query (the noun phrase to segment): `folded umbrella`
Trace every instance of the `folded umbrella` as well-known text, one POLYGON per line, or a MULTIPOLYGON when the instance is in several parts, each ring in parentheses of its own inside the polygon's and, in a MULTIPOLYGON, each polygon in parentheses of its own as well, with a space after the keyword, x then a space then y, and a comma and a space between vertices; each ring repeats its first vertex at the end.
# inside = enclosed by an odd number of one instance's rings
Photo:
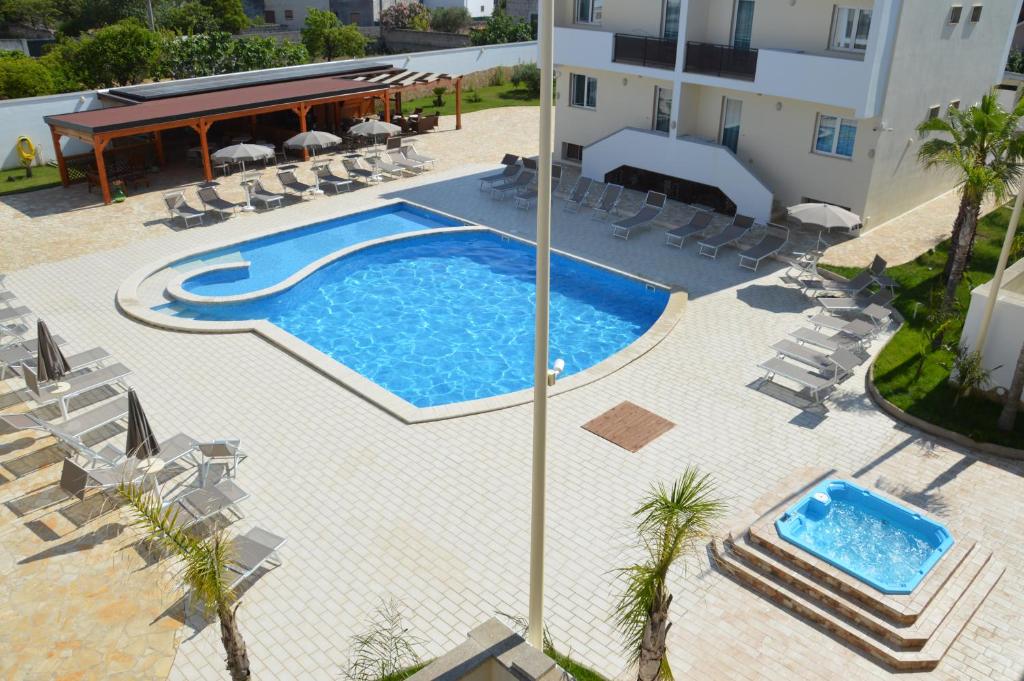
POLYGON ((129 400, 128 411, 128 426, 126 448, 126 454, 128 458, 136 458, 140 460, 144 460, 159 454, 160 448, 157 440, 151 429, 148 419, 134 390, 130 389, 128 395, 129 400))
POLYGON ((37 324, 37 339, 38 343, 37 358, 37 379, 41 382, 55 381, 70 373, 71 368, 66 358, 63 354, 59 346, 49 331, 45 321, 39 320, 37 324))

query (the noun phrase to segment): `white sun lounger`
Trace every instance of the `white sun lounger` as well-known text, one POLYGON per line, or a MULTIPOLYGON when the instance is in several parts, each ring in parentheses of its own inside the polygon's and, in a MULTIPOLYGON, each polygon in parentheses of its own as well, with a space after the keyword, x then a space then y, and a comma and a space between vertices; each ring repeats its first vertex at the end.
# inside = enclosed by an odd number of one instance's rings
POLYGON ((819 313, 810 319, 809 321, 816 329, 825 328, 859 338, 867 338, 872 336, 878 332, 879 327, 865 320, 854 320, 852 321, 824 313, 819 313))
POLYGON ((865 361, 846 348, 840 348, 828 354, 823 353, 809 347, 790 340, 784 339, 772 345, 772 349, 776 351, 780 357, 791 359, 808 365, 818 372, 826 375, 835 372, 840 379, 850 375, 859 366, 865 361))
POLYGON ((32 315, 32 311, 28 307, 22 306, 1 310, 0 311, 0 324, 23 320, 32 315))
POLYGON ((56 385, 39 385, 35 371, 22 363, 20 373, 26 384, 26 390, 33 401, 40 406, 55 403, 59 404, 64 421, 68 419, 68 401, 72 398, 97 388, 112 385, 119 385, 126 389, 124 378, 130 374, 131 370, 118 362, 89 372, 68 377, 63 382, 68 385, 68 389, 58 393, 56 385))
POLYGON ((816 346, 832 352, 841 348, 847 348, 857 346, 864 348, 869 344, 872 337, 870 333, 860 336, 841 331, 837 331, 831 335, 825 334, 820 331, 804 327, 800 327, 789 334, 798 342, 816 346))
POLYGON ((824 398, 824 393, 833 388, 837 382, 836 374, 827 377, 811 371, 799 365, 793 364, 777 356, 761 363, 759 367, 765 370, 766 374, 763 380, 774 383, 776 377, 781 377, 793 382, 808 390, 814 403, 818 405, 824 398))
POLYGON ((845 311, 862 311, 871 306, 884 306, 889 304, 895 296, 890 289, 882 289, 869 297, 846 297, 842 298, 830 297, 818 297, 817 301, 825 310, 830 312, 845 311))
POLYGON ((403 145, 401 150, 405 157, 412 161, 415 161, 421 164, 425 167, 432 167, 436 164, 436 159, 430 156, 419 153, 413 145, 403 145))
POLYGON ((189 226, 190 221, 197 220, 200 225, 202 225, 207 212, 203 210, 199 210, 189 205, 185 199, 183 191, 169 193, 164 195, 164 200, 172 219, 179 218, 183 221, 185 228, 189 226))

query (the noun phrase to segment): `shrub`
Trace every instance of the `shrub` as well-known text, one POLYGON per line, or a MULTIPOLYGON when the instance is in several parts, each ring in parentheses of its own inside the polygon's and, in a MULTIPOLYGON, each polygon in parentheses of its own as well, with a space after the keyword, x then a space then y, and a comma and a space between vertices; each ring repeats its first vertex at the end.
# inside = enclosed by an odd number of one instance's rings
POLYGON ((434 95, 434 106, 440 107, 444 105, 444 101, 443 97, 447 92, 447 88, 443 87, 435 87, 432 91, 434 95))
POLYGON ((504 14, 496 14, 488 19, 485 28, 471 32, 471 44, 478 45, 498 44, 528 41, 535 39, 535 32, 532 26, 524 21, 504 14))
POLYGON ((401 2, 383 10, 380 17, 381 25, 386 29, 402 29, 424 31, 429 30, 431 23, 431 13, 427 7, 419 3, 401 2))
POLYGON ((467 91, 467 102, 478 103, 483 101, 483 99, 479 92, 474 88, 472 88, 467 91))
POLYGON ((491 86, 502 86, 505 82, 505 75, 503 67, 496 67, 491 73, 489 77, 488 84, 491 86))
POLYGON ((540 71, 538 66, 534 63, 517 64, 513 69, 511 81, 517 89, 521 83, 530 95, 536 97, 540 95, 540 71))
POLYGON ((350 681, 377 681, 398 676, 404 671, 421 664, 415 648, 423 642, 409 633, 398 602, 391 600, 381 604, 370 623, 369 631, 353 637, 348 666, 344 671, 344 677, 350 681))
POLYGON ((0 58, 0 98, 9 99, 38 96, 55 93, 54 83, 51 73, 46 67, 37 60, 18 53, 20 57, 6 57, 0 58))
POLYGON ((470 14, 465 7, 440 7, 434 9, 431 13, 430 26, 431 30, 439 32, 452 33, 458 33, 463 31, 468 28, 472 21, 470 14))
POLYGON ((310 55, 315 58, 321 57, 329 61, 339 57, 356 57, 365 55, 366 40, 355 25, 344 26, 333 12, 309 8, 302 32, 302 41, 310 55))

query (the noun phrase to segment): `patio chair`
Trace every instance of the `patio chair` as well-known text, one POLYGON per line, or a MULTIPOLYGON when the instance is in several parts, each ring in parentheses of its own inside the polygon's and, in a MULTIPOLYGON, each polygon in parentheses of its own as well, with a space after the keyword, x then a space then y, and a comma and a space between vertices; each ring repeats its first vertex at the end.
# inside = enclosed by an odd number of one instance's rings
POLYGON ((281 207, 284 196, 267 190, 260 179, 255 179, 250 186, 249 192, 250 200, 258 202, 263 204, 264 208, 269 208, 273 203, 281 207))
POLYGON ((817 271, 817 265, 824 253, 818 249, 800 253, 796 253, 791 256, 778 256, 789 265, 783 274, 783 278, 795 283, 802 289, 804 280, 815 281, 822 279, 822 275, 817 271))
POLYGON ((628 239, 634 232, 651 228, 651 222, 664 210, 667 199, 666 195, 658 192, 648 191, 642 208, 634 215, 618 221, 613 224, 612 236, 624 239, 628 239))
POLYGON ((197 192, 200 200, 204 206, 208 211, 216 213, 223 218, 229 217, 245 204, 238 202, 233 202, 222 198, 215 187, 210 186, 208 187, 200 187, 197 192))
POLYGON ((487 189, 492 189, 495 184, 504 182, 512 179, 520 172, 519 157, 511 154, 505 154, 501 162, 504 167, 501 172, 480 178, 479 190, 483 191, 487 189))
POLYGON ((305 183, 298 180, 293 170, 282 170, 277 172, 277 178, 286 191, 290 192, 301 198, 308 193, 313 193, 316 189, 315 185, 305 183))
POLYGON ((778 253, 784 248, 789 239, 789 231, 787 227, 769 223, 761 240, 739 255, 739 266, 756 272, 761 261, 778 253))
POLYGON ((895 297, 892 291, 888 289, 882 289, 870 296, 838 297, 819 297, 815 300, 828 312, 849 311, 862 311, 872 305, 881 306, 887 306, 895 297))
POLYGON ((563 209, 572 212, 577 212, 584 206, 588 195, 594 183, 594 179, 581 175, 577 180, 566 199, 563 209))
POLYGON ((866 360, 859 357, 847 348, 839 348, 827 354, 818 351, 790 340, 785 339, 773 344, 772 349, 776 351, 779 357, 790 359, 808 365, 820 373, 825 374, 832 372, 836 373, 838 380, 843 380, 854 372, 866 360))
POLYGON ((665 245, 674 246, 681 249, 687 239, 696 236, 702 236, 710 230, 714 214, 710 212, 698 211, 691 218, 687 224, 667 231, 666 234, 665 245))
POLYGON ((895 290, 898 286, 895 280, 885 274, 887 267, 887 262, 877 253, 868 269, 875 283, 884 288, 895 290))
POLYGON ((349 191, 352 189, 352 181, 334 174, 330 168, 329 162, 320 165, 314 166, 312 170, 317 177, 321 186, 328 186, 334 189, 335 193, 339 193, 343 188, 349 191))
POLYGON ((513 180, 497 184, 491 189, 491 197, 495 199, 502 200, 507 196, 516 194, 521 190, 526 190, 536 182, 536 172, 533 170, 523 169, 513 180))
POLYGON ((802 366, 791 363, 782 358, 777 356, 758 364, 767 373, 762 380, 766 382, 774 382, 777 377, 784 378, 793 382, 808 390, 814 404, 819 404, 823 401, 825 393, 835 387, 838 381, 835 372, 830 376, 824 376, 807 369, 802 366))
MULTIPOLYGON (((20 376, 18 367, 23 364, 37 370, 37 353, 30 351, 23 347, 17 346, 0 350, 0 379, 4 378, 8 369, 20 376)), ((94 366, 102 366, 103 362, 111 358, 110 353, 101 347, 96 347, 85 351, 65 356, 72 372, 94 366)))
POLYGON ((426 166, 421 162, 410 159, 403 154, 400 149, 394 149, 386 152, 388 157, 394 165, 405 169, 411 172, 416 173, 422 172, 426 166))
POLYGON ((39 407, 58 402, 64 420, 68 420, 68 401, 72 398, 99 387, 118 385, 127 390, 124 380, 132 371, 118 362, 89 372, 68 377, 62 382, 67 384, 67 389, 61 392, 55 392, 55 385, 40 385, 34 371, 25 364, 21 365, 20 373, 25 382, 25 389, 32 400, 36 402, 39 407))
POLYGON ((605 187, 597 203, 593 209, 593 219, 597 219, 606 220, 612 216, 617 209, 624 191, 623 185, 608 183, 605 187))
POLYGON ((715 259, 720 249, 725 246, 734 244, 751 232, 754 225, 754 219, 748 216, 737 214, 731 223, 722 231, 717 234, 699 242, 699 254, 715 259))
POLYGON ((413 145, 408 145, 401 147, 401 150, 408 159, 419 162, 425 167, 432 167, 435 165, 436 159, 427 155, 421 154, 417 151, 413 145))
POLYGON ((201 226, 203 223, 203 219, 207 212, 190 206, 185 199, 183 192, 171 192, 164 195, 164 200, 172 219, 179 218, 183 221, 185 227, 189 227, 190 221, 197 220, 201 226))

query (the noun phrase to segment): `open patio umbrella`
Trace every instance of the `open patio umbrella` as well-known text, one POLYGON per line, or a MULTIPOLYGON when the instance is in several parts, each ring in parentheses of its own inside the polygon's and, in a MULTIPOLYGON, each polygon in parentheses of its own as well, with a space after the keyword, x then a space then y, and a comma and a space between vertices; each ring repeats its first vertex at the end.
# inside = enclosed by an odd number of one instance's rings
MULTIPOLYGON (((314 130, 300 133, 290 138, 283 143, 286 148, 312 150, 314 159, 317 150, 324 147, 336 145, 341 142, 341 138, 336 135, 327 132, 314 130)), ((316 194, 322 193, 319 184, 319 175, 314 173, 316 185, 316 194)))
POLYGON ((38 343, 37 360, 37 377, 40 382, 56 381, 71 371, 70 365, 49 331, 45 321, 39 320, 37 324, 37 339, 38 343))
POLYGON ((376 119, 372 119, 355 125, 348 130, 352 135, 369 137, 374 140, 374 144, 376 144, 376 138, 381 135, 393 135, 401 132, 401 127, 393 124, 376 119))
POLYGON ((214 161, 240 163, 242 168, 242 184, 246 194, 246 204, 242 210, 249 211, 255 210, 252 205, 248 186, 245 181, 245 163, 265 159, 273 155, 274 151, 269 147, 260 145, 243 143, 225 147, 213 153, 211 157, 214 161))
POLYGON ((160 452, 159 444, 151 429, 148 419, 134 390, 130 389, 128 394, 129 402, 126 453, 127 457, 145 460, 155 456, 160 452))
POLYGON ((793 206, 787 209, 789 217, 797 220, 803 224, 820 227, 826 231, 833 229, 845 229, 850 232, 860 228, 862 222, 861 217, 849 211, 834 205, 825 203, 806 203, 793 206))

